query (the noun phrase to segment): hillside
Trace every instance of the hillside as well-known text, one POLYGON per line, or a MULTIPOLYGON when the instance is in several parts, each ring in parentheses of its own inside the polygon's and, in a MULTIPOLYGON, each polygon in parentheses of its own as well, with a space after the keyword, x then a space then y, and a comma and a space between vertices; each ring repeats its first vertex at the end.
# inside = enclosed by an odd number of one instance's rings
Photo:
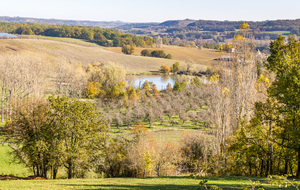
POLYGON ((117 21, 97 21, 77 20, 71 20, 51 19, 34 18, 22 17, 16 17, 0 16, 0 22, 10 22, 27 23, 46 24, 65 25, 70 25, 89 26, 98 26, 104 28, 112 28, 120 26, 126 24, 125 22, 117 21))
POLYGON ((71 39, 51 38, 43 39, 4 39, 0 40, 0 52, 4 53, 11 53, 15 55, 25 54, 35 58, 39 58, 45 65, 62 64, 71 63, 75 65, 80 64, 83 66, 87 66, 89 64, 97 64, 102 63, 105 65, 113 64, 121 66, 128 72, 143 72, 158 71, 162 64, 172 65, 176 60, 170 60, 154 58, 143 57, 131 55, 126 55, 113 52, 106 50, 102 47, 97 45, 79 40, 71 39))
POLYGON ((198 64, 194 67, 201 65, 207 66, 217 64, 218 62, 214 60, 220 57, 222 53, 212 50, 199 50, 195 48, 188 48, 172 46, 164 46, 162 50, 173 55, 173 60, 166 59, 146 57, 139 56, 140 52, 145 48, 136 48, 135 55, 126 55, 121 52, 121 48, 105 48, 92 43, 86 42, 81 40, 64 38, 43 37, 31 36, 32 39, 2 39, 0 42, 0 52, 5 53, 9 52, 15 55, 24 54, 40 59, 45 64, 50 65, 71 63, 75 65, 79 64, 85 67, 89 64, 98 64, 102 63, 106 65, 114 64, 122 67, 129 73, 158 71, 163 63, 171 66, 174 62, 179 61, 183 66, 185 63, 198 64))
MULTIPOLYGON (((208 66, 217 65, 219 61, 215 61, 224 53, 220 53, 219 51, 207 49, 203 49, 201 50, 197 48, 192 48, 175 46, 165 45, 164 44, 163 48, 135 48, 135 52, 134 55, 141 55, 141 51, 144 49, 162 50, 167 54, 171 54, 174 60, 179 60, 180 62, 184 62, 188 63, 195 64, 196 67, 200 65, 203 66, 208 66)), ((107 49, 121 54, 121 48, 119 47, 109 47, 105 49, 107 49)), ((160 59, 163 60, 165 59, 160 59)))

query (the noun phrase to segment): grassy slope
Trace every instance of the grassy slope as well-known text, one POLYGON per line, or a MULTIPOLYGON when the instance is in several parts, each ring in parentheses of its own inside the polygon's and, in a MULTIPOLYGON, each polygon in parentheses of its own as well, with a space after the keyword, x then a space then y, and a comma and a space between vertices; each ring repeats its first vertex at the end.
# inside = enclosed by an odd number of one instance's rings
POLYGON ((77 40, 72 39, 72 42, 62 42, 53 40, 41 39, 12 39, 8 40, 0 40, 0 57, 2 53, 10 53, 16 55, 21 53, 27 55, 37 58, 38 57, 43 63, 48 65, 61 64, 65 64, 69 63, 74 64, 80 64, 84 66, 91 64, 103 63, 106 65, 113 63, 121 66, 128 72, 143 72, 158 71, 162 64, 172 65, 174 62, 174 60, 170 60, 154 58, 149 58, 138 56, 120 54, 116 53, 106 50, 102 47, 98 46, 94 46, 88 47, 85 45, 80 44, 80 45, 72 43, 77 40))
POLYGON ((217 61, 213 60, 220 57, 222 53, 211 50, 199 50, 195 48, 188 48, 172 46, 165 46, 162 48, 164 51, 173 55, 174 59, 170 60, 166 59, 146 57, 139 56, 140 52, 143 48, 136 48, 136 52, 135 55, 125 55, 121 52, 121 48, 105 48, 92 43, 77 39, 36 36, 31 36, 27 39, 0 39, 0 53, 9 53, 16 54, 21 53, 35 57, 38 57, 44 64, 54 65, 55 63, 64 64, 68 63, 77 64, 82 64, 82 65, 103 63, 107 65, 113 63, 113 64, 122 66, 127 72, 135 73, 157 71, 159 70, 161 65, 164 64, 171 66, 174 62, 179 61, 184 66, 187 62, 190 63, 195 64, 194 68, 204 70, 208 66, 212 64, 217 64, 217 61))
MULTIPOLYGON (((168 46, 164 45, 163 48, 150 48, 154 50, 155 50, 159 49, 165 51, 166 54, 170 54, 172 55, 174 60, 179 60, 182 62, 195 63, 193 64, 208 66, 218 64, 218 61, 214 60, 220 58, 221 54, 223 54, 216 50, 204 49, 200 50, 197 48, 192 48, 173 46, 168 46)), ((121 54, 121 48, 119 47, 108 47, 110 48, 105 48, 107 49, 121 54)), ((135 48, 135 52, 134 55, 140 55, 141 51, 146 48, 142 48, 138 47, 139 48, 135 48)))
MULTIPOLYGON (((127 190, 131 189, 150 190, 154 189, 169 190, 181 190, 183 189, 188 190, 188 189, 192 190, 199 189, 198 182, 199 184, 199 180, 192 179, 185 177, 166 177, 162 178, 122 178, 100 179, 83 179, 61 180, 46 180, 38 181, 40 180, 32 181, 2 181, 0 184, 0 189, 30 189, 34 190, 43 189, 47 190, 54 189, 103 189, 118 190, 122 189, 127 190)), ((207 186, 216 185, 226 190, 239 190, 245 187, 251 185, 248 177, 240 177, 236 178, 232 177, 221 177, 219 178, 206 178, 208 181, 207 186)), ((253 181, 260 181, 263 187, 267 190, 271 190, 280 189, 276 186, 269 185, 266 178, 250 178, 253 181)), ((288 190, 293 188, 284 188, 288 190)))

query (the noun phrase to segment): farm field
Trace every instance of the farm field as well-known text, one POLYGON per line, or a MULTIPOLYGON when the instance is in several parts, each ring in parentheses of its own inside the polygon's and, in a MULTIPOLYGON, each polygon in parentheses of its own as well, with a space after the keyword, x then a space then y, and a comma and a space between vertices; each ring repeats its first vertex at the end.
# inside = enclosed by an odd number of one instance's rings
MULTIPOLYGON (((128 190, 132 189, 147 190, 157 189, 164 190, 192 190, 200 189, 199 183, 200 179, 192 179, 188 177, 162 177, 158 178, 117 178, 95 179, 83 179, 61 180, 23 180, 1 181, 0 185, 0 189, 4 190, 23 189, 39 190, 41 189, 45 190, 60 189, 95 189, 118 190, 128 190)), ((213 185, 217 186, 225 190, 239 190, 251 185, 250 184, 252 183, 248 180, 255 181, 260 181, 261 185, 258 187, 262 187, 267 190, 272 190, 279 189, 279 187, 275 185, 270 184, 267 178, 247 177, 209 177, 204 179, 208 180, 207 186, 209 187, 213 185)), ((289 190, 294 188, 285 188, 283 189, 289 190)))
POLYGON ((170 60, 155 58, 151 58, 131 55, 127 55, 115 53, 107 50, 100 46, 87 47, 87 45, 77 44, 73 42, 77 40, 72 39, 71 42, 67 42, 57 41, 58 37, 53 40, 48 40, 50 39, 0 39, 0 56, 3 56, 9 54, 13 56, 20 56, 21 58, 25 56, 29 57, 32 59, 38 59, 46 66, 53 66, 57 64, 63 65, 68 64, 87 66, 89 64, 100 64, 109 65, 114 64, 123 67, 127 72, 132 73, 145 72, 158 71, 163 63, 171 66, 176 60, 170 60))
MULTIPOLYGON (((161 48, 146 48, 136 47, 135 50, 134 55, 140 56, 143 49, 162 50, 167 54, 171 54, 172 55, 174 60, 180 60, 180 61, 199 65, 208 66, 215 65, 219 63, 216 59, 220 58, 221 55, 224 54, 216 50, 207 49, 203 49, 201 50, 197 48, 182 47, 176 46, 171 46, 163 45, 163 47, 161 48)), ((122 54, 121 49, 120 47, 109 47, 105 49, 107 49, 112 51, 118 53, 122 54)))
POLYGON ((188 63, 194 65, 193 68, 200 70, 206 70, 207 66, 218 64, 218 61, 214 60, 221 57, 222 53, 214 50, 210 50, 206 49, 200 50, 196 48, 179 47, 173 46, 165 46, 161 49, 173 55, 173 59, 167 59, 147 57, 140 56, 140 51, 146 48, 136 48, 134 55, 126 55, 121 52, 121 48, 117 47, 106 48, 86 41, 77 39, 53 37, 35 36, 29 36, 29 38, 19 39, 1 39, 0 44, 0 52, 7 54, 10 53, 13 55, 19 55, 32 57, 40 59, 43 64, 52 66, 56 64, 70 64, 86 66, 89 64, 117 65, 122 67, 129 73, 144 73, 155 72, 159 70, 161 65, 165 64, 170 66, 177 61, 184 67, 188 63))

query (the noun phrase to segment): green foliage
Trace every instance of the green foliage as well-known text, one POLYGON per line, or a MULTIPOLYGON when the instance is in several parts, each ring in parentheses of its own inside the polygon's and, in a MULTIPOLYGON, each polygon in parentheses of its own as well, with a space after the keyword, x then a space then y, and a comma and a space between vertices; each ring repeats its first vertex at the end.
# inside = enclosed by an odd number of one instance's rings
POLYGON ((282 176, 274 175, 272 175, 268 177, 269 180, 271 184, 273 184, 279 187, 280 188, 284 188, 293 187, 295 189, 299 190, 300 188, 300 182, 295 180, 296 179, 289 180, 288 177, 290 176, 286 175, 282 176))
POLYGON ((26 103, 25 106, 18 109, 10 121, 7 121, 4 130, 7 135, 7 142, 10 142, 14 148, 14 156, 24 163, 29 167, 34 169, 34 174, 38 176, 47 177, 47 172, 50 167, 53 163, 51 159, 52 156, 49 150, 51 147, 51 143, 49 143, 51 136, 49 132, 51 131, 47 124, 48 120, 47 111, 48 111, 48 107, 46 103, 42 101, 35 101, 37 102, 31 103, 31 107, 27 107, 26 103))
POLYGON ((61 158, 60 158, 63 164, 68 170, 68 178, 72 178, 74 174, 75 168, 77 166, 88 168, 91 160, 93 156, 92 152, 97 150, 104 139, 103 138, 102 134, 106 129, 104 125, 101 117, 96 111, 94 107, 88 103, 80 101, 75 99, 71 99, 64 97, 57 97, 49 96, 49 106, 50 110, 47 114, 51 120, 49 126, 51 130, 55 131, 55 134, 51 135, 54 142, 55 143, 51 145, 56 148, 55 152, 56 151, 60 152, 61 158))
POLYGON ((161 58, 172 59, 172 55, 171 54, 167 54, 162 50, 155 50, 151 51, 150 49, 145 49, 141 51, 141 54, 142 56, 155 57, 161 58))
POLYGON ((171 68, 171 72, 176 73, 176 72, 180 71, 180 67, 181 67, 179 62, 175 62, 172 66, 171 68))
POLYGON ((151 56, 151 52, 153 52, 149 49, 145 49, 141 51, 141 55, 144 56, 152 57, 151 56))
POLYGON ((151 56, 154 57, 165 58, 166 56, 165 52, 162 50, 155 50, 151 52, 151 56))
POLYGON ((121 47, 124 45, 130 45, 132 44, 136 46, 143 47, 147 46, 151 48, 155 41, 152 37, 136 36, 129 34, 125 34, 113 29, 106 29, 98 27, 75 26, 63 25, 53 25, 39 24, 27 23, 23 24, 19 23, 0 23, 0 30, 3 30, 5 32, 18 34, 25 35, 33 35, 31 34, 39 35, 57 37, 61 37, 82 39, 97 43, 98 44, 104 46, 110 46, 121 47))
POLYGON ((181 92, 186 88, 187 84, 184 80, 183 82, 176 81, 175 82, 173 89, 174 92, 181 92))
POLYGON ((82 168, 89 168, 93 157, 100 149, 100 146, 104 139, 102 134, 106 130, 101 117, 96 111, 94 107, 88 103, 77 100, 64 97, 58 97, 50 96, 48 102, 38 101, 33 103, 29 106, 25 105, 18 110, 11 121, 7 121, 5 128, 7 135, 7 139, 13 146, 15 150, 14 153, 18 159, 34 170, 34 174, 37 176, 47 177, 47 173, 51 170, 53 178, 56 178, 57 172, 61 166, 65 166, 68 170, 68 178, 73 178, 75 169, 82 168))
POLYGON ((251 183, 250 186, 247 186, 242 189, 245 190, 264 190, 264 188, 260 187, 261 185, 262 184, 258 181, 253 181, 249 179, 250 183, 251 183))
POLYGON ((168 59, 172 59, 173 58, 171 54, 167 54, 165 58, 168 59))

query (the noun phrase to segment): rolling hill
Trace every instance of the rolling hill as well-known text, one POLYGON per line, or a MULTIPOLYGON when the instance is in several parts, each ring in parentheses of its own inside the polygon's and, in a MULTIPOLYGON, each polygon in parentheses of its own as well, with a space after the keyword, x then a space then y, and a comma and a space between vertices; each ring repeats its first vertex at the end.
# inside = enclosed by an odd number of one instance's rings
POLYGON ((217 62, 213 60, 220 57, 220 53, 212 50, 198 50, 195 48, 184 48, 167 46, 162 49, 167 52, 173 54, 174 58, 173 60, 138 56, 143 48, 137 48, 135 55, 127 55, 120 53, 120 48, 105 48, 92 43, 86 42, 81 40, 64 38, 40 37, 34 37, 27 39, 0 39, 0 56, 9 53, 13 55, 27 55, 40 60, 46 65, 63 64, 70 63, 76 65, 81 64, 84 68, 89 64, 102 64, 107 65, 114 64, 123 67, 128 73, 136 73, 158 71, 163 63, 170 66, 175 62, 178 61, 183 65, 191 60, 196 60, 190 62, 196 64, 201 64, 207 66, 217 62))

